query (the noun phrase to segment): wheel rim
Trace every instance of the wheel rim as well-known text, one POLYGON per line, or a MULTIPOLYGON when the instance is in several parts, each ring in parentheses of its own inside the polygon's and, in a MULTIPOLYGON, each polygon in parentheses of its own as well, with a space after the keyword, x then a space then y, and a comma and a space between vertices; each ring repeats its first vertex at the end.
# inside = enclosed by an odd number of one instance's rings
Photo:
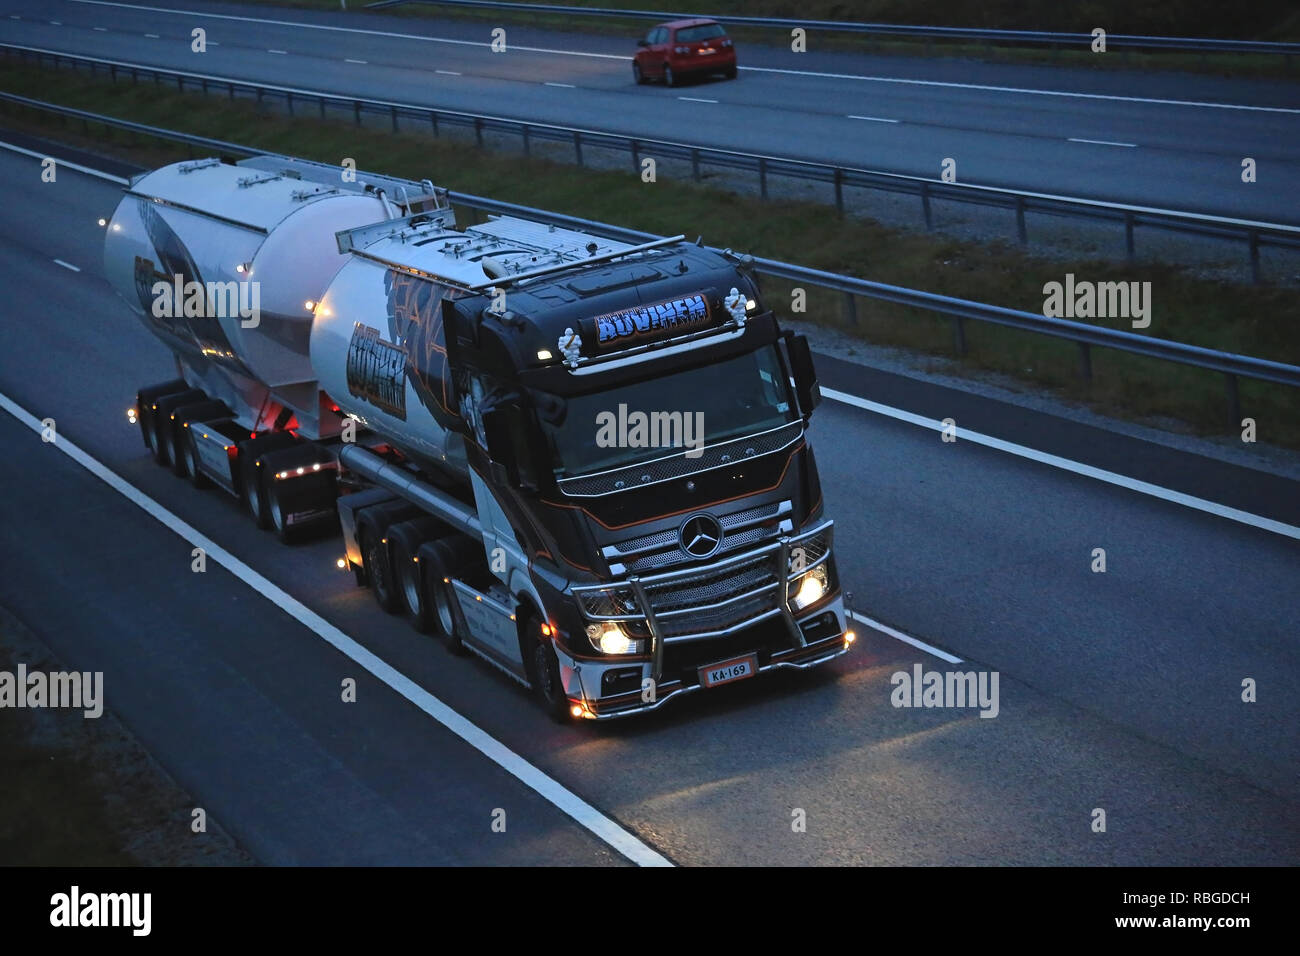
POLYGON ((673 85, 673 73, 670 66, 665 65, 664 74, 665 83, 670 86, 673 85))
POLYGON ((455 635, 455 624, 450 599, 449 586, 443 582, 435 582, 433 589, 434 608, 438 618, 439 624, 443 632, 448 635, 455 635))
POLYGON ((403 566, 403 588, 408 608, 413 614, 419 616, 422 611, 418 565, 413 561, 406 561, 403 566))
POLYGON ((385 569, 381 557, 380 547, 377 541, 369 541, 367 545, 366 559, 367 569, 377 594, 382 595, 387 592, 387 583, 385 577, 385 569))
POLYGON ((262 504, 260 491, 256 477, 256 472, 252 476, 252 481, 248 490, 248 503, 250 511, 254 519, 260 520, 262 516, 262 504))
POLYGON ((150 418, 148 425, 147 423, 144 427, 146 441, 151 451, 157 454, 158 450, 158 440, 155 425, 150 418))
POLYGON ((281 503, 277 493, 273 490, 270 494, 269 506, 272 520, 277 531, 283 532, 285 526, 285 519, 281 503))

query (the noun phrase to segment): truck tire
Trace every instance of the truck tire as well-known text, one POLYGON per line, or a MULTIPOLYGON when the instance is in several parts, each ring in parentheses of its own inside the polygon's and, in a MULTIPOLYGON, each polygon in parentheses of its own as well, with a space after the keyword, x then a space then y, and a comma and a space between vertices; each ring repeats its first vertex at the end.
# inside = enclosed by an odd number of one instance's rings
POLYGON ((202 471, 199 465, 199 458, 196 439, 192 429, 186 428, 182 452, 187 461, 186 470, 191 483, 196 489, 205 489, 211 485, 211 481, 202 471))
POLYGON ((535 695, 543 711, 556 723, 567 723, 571 720, 570 703, 563 689, 558 662, 551 638, 542 634, 540 621, 535 612, 529 612, 523 627, 523 641, 527 650, 524 660, 535 695))
POLYGON ((199 389, 188 389, 184 391, 158 396, 150 403, 153 425, 151 432, 154 439, 152 447, 156 463, 165 467, 173 467, 176 458, 173 414, 176 409, 186 405, 207 401, 207 396, 199 389))
POLYGON ((322 469, 317 466, 333 465, 333 457, 325 449, 311 441, 303 440, 284 448, 269 451, 261 456, 261 478, 266 490, 265 499, 270 527, 284 543, 289 544, 299 540, 312 531, 317 531, 337 521, 336 503, 338 494, 336 473, 332 467, 322 469), (298 515, 298 523, 290 524, 290 515, 298 515), (309 512, 324 512, 316 517, 309 517, 309 512), (277 477, 287 473, 289 477, 277 477))
POLYGON ((218 400, 206 400, 198 403, 188 403, 175 409, 170 417, 171 431, 171 446, 173 450, 173 471, 179 477, 189 477, 192 481, 191 466, 197 464, 197 448, 191 455, 190 422, 201 421, 211 418, 227 418, 232 413, 225 403, 218 400))
POLYGON ((238 443, 238 451, 241 498, 247 511, 259 529, 271 528, 271 521, 267 495, 266 468, 261 466, 262 458, 270 452, 282 449, 299 441, 293 435, 283 432, 272 432, 238 443))
POLYGON ((401 595, 405 616, 416 630, 426 634, 431 629, 430 616, 431 606, 427 598, 423 576, 421 553, 424 545, 447 532, 447 526, 433 517, 420 517, 392 525, 388 530, 390 560, 394 573, 394 582, 401 595))
POLYGON ((445 643, 449 651, 458 655, 465 653, 464 639, 467 635, 467 627, 456 590, 447 579, 474 577, 466 572, 483 549, 478 542, 454 534, 423 544, 419 553, 423 592, 430 632, 445 643))
POLYGON ((359 541, 370 587, 380 607, 387 613, 396 613, 400 605, 400 598, 393 581, 393 573, 388 548, 384 541, 383 533, 372 526, 366 526, 359 532, 359 541))
POLYGON ((137 420, 141 430, 141 437, 146 447, 153 453, 155 446, 155 440, 153 435, 154 417, 151 405, 156 399, 165 395, 186 390, 189 386, 183 378, 148 386, 137 391, 135 405, 137 420))

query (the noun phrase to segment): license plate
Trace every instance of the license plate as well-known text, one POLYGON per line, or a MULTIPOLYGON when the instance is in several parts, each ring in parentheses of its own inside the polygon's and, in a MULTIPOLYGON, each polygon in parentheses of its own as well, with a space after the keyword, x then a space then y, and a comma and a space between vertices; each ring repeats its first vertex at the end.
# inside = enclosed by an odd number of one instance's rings
POLYGON ((713 687, 738 680, 754 676, 757 672, 757 655, 752 653, 744 656, 704 667, 699 669, 699 675, 700 683, 706 687, 713 687))

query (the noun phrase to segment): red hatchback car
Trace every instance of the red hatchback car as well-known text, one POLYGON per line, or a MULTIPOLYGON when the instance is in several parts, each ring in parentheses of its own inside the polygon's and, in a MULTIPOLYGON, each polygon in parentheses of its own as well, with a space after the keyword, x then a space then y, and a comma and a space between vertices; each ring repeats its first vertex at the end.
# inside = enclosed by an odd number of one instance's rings
POLYGON ((722 74, 731 79, 737 76, 735 49, 724 28, 714 20, 696 18, 668 22, 651 29, 645 38, 638 41, 639 49, 633 59, 633 74, 638 85, 654 78, 662 78, 666 85, 673 86, 687 75, 722 74))

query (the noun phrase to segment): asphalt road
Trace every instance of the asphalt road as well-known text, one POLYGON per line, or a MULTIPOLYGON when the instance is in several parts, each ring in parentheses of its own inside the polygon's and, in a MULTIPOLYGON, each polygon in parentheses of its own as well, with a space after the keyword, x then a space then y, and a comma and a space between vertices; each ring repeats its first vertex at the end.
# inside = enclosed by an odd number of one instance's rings
MULTIPOLYGON (((858 610, 964 659, 953 666, 867 626, 853 652, 816 674, 743 683, 680 701, 645 719, 561 728, 546 722, 521 688, 475 660, 457 658, 387 615, 335 565, 336 539, 288 548, 250 526, 231 497, 196 490, 153 465, 123 413, 139 384, 170 378, 169 358, 101 279, 102 235, 93 221, 115 205, 116 187, 64 169, 55 184, 40 184, 36 160, 0 152, 0 175, 23 184, 0 210, 0 274, 6 294, 0 392, 39 418, 54 417, 60 434, 640 839, 680 864, 1292 864, 1300 860, 1299 695, 1300 556, 1295 540, 1021 459, 827 400, 812 427, 842 575, 858 610), (1000 713, 894 708, 890 675, 919 663, 927 669, 999 672, 1000 713), (1107 549, 1107 573, 1089 571, 1093 547, 1107 549), (1258 682, 1258 703, 1240 702, 1241 681, 1258 682), (1107 832, 1091 832, 1094 808, 1107 811, 1107 832), (807 832, 791 829, 793 811, 806 811, 807 832)), ((74 668, 104 670, 107 701, 161 761, 255 856, 267 862, 619 863, 617 854, 246 585, 217 567, 193 574, 189 544, 2 414, 0 600, 74 668), (340 680, 358 679, 358 703, 341 703, 340 680), (493 809, 507 810, 507 833, 490 831, 493 809)), ((1086 457, 1116 454, 1095 430, 913 383, 868 377, 824 361, 824 385, 945 409, 961 423, 1012 440, 1038 431, 1086 457)), ((1200 494, 1247 495, 1258 513, 1293 521, 1294 486, 1148 445, 1131 457, 1147 474, 1195 474, 1200 494)))
POLYGON ((741 76, 736 82, 708 81, 674 89, 634 85, 629 68, 634 36, 559 33, 509 26, 505 53, 489 50, 491 24, 172 0, 144 8, 98 0, 5 0, 0 5, 0 41, 222 76, 733 149, 933 177, 949 157, 963 182, 1300 225, 1300 84, 1133 71, 1072 69, 925 58, 890 58, 818 51, 815 34, 808 53, 752 46, 740 50, 741 76), (191 51, 191 29, 203 26, 210 45, 204 54, 191 51), (1240 181, 1244 156, 1257 161, 1257 183, 1240 181))

